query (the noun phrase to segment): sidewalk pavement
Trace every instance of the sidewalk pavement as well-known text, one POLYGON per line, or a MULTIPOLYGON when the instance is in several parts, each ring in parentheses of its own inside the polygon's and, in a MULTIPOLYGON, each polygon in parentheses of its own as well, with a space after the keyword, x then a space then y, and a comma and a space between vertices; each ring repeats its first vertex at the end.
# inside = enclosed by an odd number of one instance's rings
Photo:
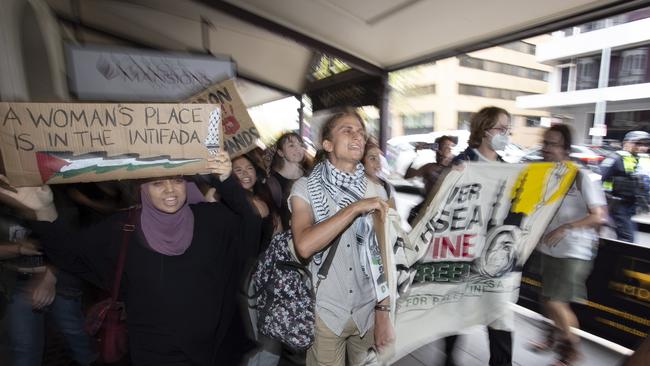
MULTIPOLYGON (((553 352, 535 353, 528 349, 527 344, 529 340, 540 337, 541 316, 537 314, 531 316, 530 311, 514 305, 523 311, 515 311, 515 331, 513 335, 513 365, 526 366, 546 366, 551 364, 555 359, 553 352)), ((472 327, 460 337, 458 341, 455 355, 458 366, 487 366, 489 358, 488 338, 486 327, 472 327)), ((619 346, 607 345, 608 341, 604 341, 605 345, 599 344, 597 337, 591 335, 586 340, 583 333, 580 347, 582 355, 581 359, 574 365, 579 366, 619 366, 631 351, 619 346)), ((406 356, 393 365, 397 366, 442 366, 444 361, 444 345, 442 340, 438 340, 425 346, 406 356)))

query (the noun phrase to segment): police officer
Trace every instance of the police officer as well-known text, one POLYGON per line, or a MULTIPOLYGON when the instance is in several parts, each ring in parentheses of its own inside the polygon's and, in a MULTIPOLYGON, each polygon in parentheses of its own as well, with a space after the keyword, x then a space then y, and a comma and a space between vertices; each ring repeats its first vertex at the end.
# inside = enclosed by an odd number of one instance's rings
POLYGON ((643 199, 647 194, 642 187, 643 183, 639 173, 639 153, 650 138, 650 133, 643 131, 630 131, 623 138, 623 148, 605 159, 600 166, 604 190, 608 196, 610 214, 615 224, 618 239, 634 243, 634 234, 636 230, 636 224, 632 220, 632 216, 636 214, 637 208, 643 208, 643 199))

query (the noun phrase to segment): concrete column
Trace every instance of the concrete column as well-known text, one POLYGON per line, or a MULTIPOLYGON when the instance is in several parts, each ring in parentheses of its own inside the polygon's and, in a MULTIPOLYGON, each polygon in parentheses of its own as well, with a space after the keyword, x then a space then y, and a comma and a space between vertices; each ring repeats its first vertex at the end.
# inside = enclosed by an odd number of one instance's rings
MULTIPOLYGON (((606 88, 608 87, 611 56, 611 48, 604 48, 601 52, 601 58, 599 74, 598 89, 606 88)), ((605 124, 605 120, 607 105, 605 100, 598 100, 595 105, 593 125, 594 129, 602 129, 605 124)), ((592 145, 598 146, 602 145, 602 136, 592 136, 592 145)), ((606 27, 612 26, 613 24, 611 19, 607 19, 606 27)))
POLYGON ((20 21, 22 17, 23 10, 26 5, 25 0, 5 0, 0 2, 0 49, 3 49, 0 53, 0 100, 5 101, 25 101, 29 98, 23 65, 20 31, 20 21))
MULTIPOLYGON (((611 55, 611 48, 604 48, 601 53, 601 58, 598 87, 599 89, 608 87, 609 72, 611 55)), ((607 102, 604 100, 598 100, 595 105, 593 125, 594 129, 602 129, 605 124, 605 119, 607 107, 607 102)), ((602 145, 602 136, 592 136, 592 145, 598 146, 602 145)))
POLYGON ((6 101, 27 101, 35 98, 40 101, 59 100, 67 100, 68 96, 66 72, 59 23, 46 2, 42 0, 1 0, 0 5, 0 46, 3 51, 0 55, 0 99, 6 101))

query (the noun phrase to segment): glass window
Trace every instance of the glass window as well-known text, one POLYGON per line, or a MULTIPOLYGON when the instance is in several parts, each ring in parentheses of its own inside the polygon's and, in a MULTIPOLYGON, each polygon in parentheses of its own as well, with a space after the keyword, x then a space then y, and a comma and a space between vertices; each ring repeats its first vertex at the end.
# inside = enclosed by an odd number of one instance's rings
POLYGON ((529 55, 534 55, 536 51, 536 46, 530 43, 529 43, 522 41, 514 41, 516 42, 512 42, 501 45, 501 47, 524 53, 531 54, 529 55))
POLYGON ((425 113, 406 114, 402 116, 402 124, 405 135, 416 134, 429 133, 433 131, 434 121, 434 112, 423 112, 425 113))
POLYGON ((596 56, 584 57, 576 59, 577 71, 576 90, 592 89, 598 87, 598 81, 600 65, 600 55, 596 56))
POLYGON ((650 47, 646 45, 642 47, 638 47, 631 49, 612 51, 610 65, 610 73, 609 86, 615 86, 637 84, 650 82, 650 64, 648 61, 648 52, 650 47))
POLYGON ((541 117, 537 116, 520 116, 525 119, 525 126, 528 127, 540 127, 541 125, 541 117))
POLYGON ((529 95, 533 93, 523 91, 497 88, 473 85, 465 84, 459 84, 459 94, 463 95, 467 95, 491 98, 511 100, 515 100, 519 96, 529 95))
MULTIPOLYGON (((607 126, 607 134, 606 139, 622 140, 625 134, 631 130, 639 130, 650 131, 650 110, 640 110, 636 111, 609 112, 605 114, 605 123, 607 126)), ((589 122, 593 125, 594 113, 589 113, 589 122)))
POLYGON ((520 66, 504 63, 476 58, 466 55, 458 56, 460 66, 478 69, 493 72, 516 76, 526 78, 545 81, 548 81, 548 72, 544 71, 520 66))
POLYGON ((561 79, 560 92, 564 92, 568 91, 569 80, 570 72, 570 67, 564 67, 562 68, 561 69, 561 79))
POLYGON ((469 131, 470 129, 470 123, 473 112, 471 112, 459 111, 458 114, 457 129, 461 130, 465 130, 469 131))
MULTIPOLYGON (((577 27, 581 33, 585 33, 605 28, 609 26, 613 26, 623 24, 650 17, 650 8, 643 8, 622 14, 598 20, 583 24, 577 27)), ((573 35, 573 27, 561 30, 568 36, 573 35)))
POLYGON ((422 85, 420 86, 414 86, 409 88, 405 90, 403 94, 406 96, 418 96, 435 94, 436 90, 436 86, 434 85, 422 85))

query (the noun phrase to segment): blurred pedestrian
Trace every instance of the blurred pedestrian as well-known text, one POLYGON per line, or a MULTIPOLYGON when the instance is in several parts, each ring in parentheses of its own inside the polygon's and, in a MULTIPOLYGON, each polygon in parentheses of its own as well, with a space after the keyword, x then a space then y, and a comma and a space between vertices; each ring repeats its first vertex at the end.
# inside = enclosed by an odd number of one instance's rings
MULTIPOLYGON (((535 350, 553 349, 554 344, 560 358, 552 365, 561 366, 573 365, 579 356, 578 349, 579 337, 570 330, 579 327, 578 321, 569 304, 573 302, 584 302, 587 296, 585 282, 591 271, 596 252, 599 237, 598 229, 605 219, 606 213, 606 199, 601 187, 590 179, 588 170, 581 168, 549 225, 538 247, 542 260, 542 294, 545 313, 555 324, 555 328, 550 328, 544 339, 532 343, 535 350)), ((545 131, 542 144, 542 154, 545 162, 560 162, 570 160, 571 144, 572 139, 569 127, 565 125, 555 125, 545 131)))
MULTIPOLYGON (((425 198, 433 189, 439 177, 445 168, 449 167, 454 157, 452 153, 452 149, 456 144, 457 138, 452 136, 444 135, 436 138, 434 145, 436 157, 435 162, 428 163, 416 169, 411 166, 408 168, 404 177, 406 179, 417 177, 422 177, 425 184, 425 198)), ((432 147, 427 144, 416 144, 416 150, 432 147)))
MULTIPOLYGON (((439 178, 450 165, 454 157, 452 153, 452 148, 456 145, 457 138, 450 136, 444 135, 435 139, 436 158, 436 162, 428 163, 417 169, 412 168, 412 165, 408 168, 404 178, 407 179, 415 177, 422 177, 425 184, 425 188, 423 196, 424 201, 413 207, 409 213, 408 221, 412 226, 423 205, 427 203, 427 198, 431 195, 439 178)), ((416 150, 428 147, 419 143, 416 150)))
MULTIPOLYGON (((0 274, 2 285, 2 291, 7 291, 8 298, 5 320, 12 360, 11 364, 17 366, 42 365, 46 344, 46 322, 51 321, 62 336, 69 351, 70 358, 80 365, 89 365, 96 360, 97 356, 93 350, 91 339, 84 331, 84 317, 82 311, 82 280, 56 267, 44 255, 33 238, 26 221, 20 219, 16 212, 11 212, 8 207, 3 207, 5 212, 0 216, 0 240, 5 241, 0 247, 0 264, 0 274)), ((67 220, 73 224, 78 221, 74 208, 65 201, 66 193, 58 189, 57 203, 67 220)))

